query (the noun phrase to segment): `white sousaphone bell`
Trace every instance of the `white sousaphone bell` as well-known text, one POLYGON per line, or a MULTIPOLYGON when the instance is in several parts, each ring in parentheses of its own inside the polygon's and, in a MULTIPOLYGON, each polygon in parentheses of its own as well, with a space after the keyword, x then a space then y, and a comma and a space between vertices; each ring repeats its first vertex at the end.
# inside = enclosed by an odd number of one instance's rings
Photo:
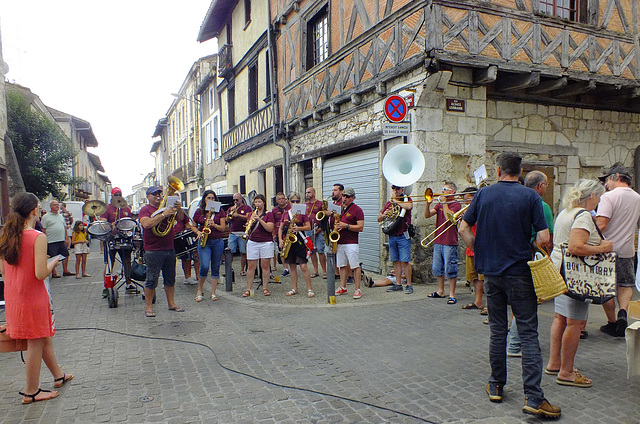
MULTIPOLYGON (((393 185, 406 188, 417 182, 422 175, 425 167, 425 161, 423 153, 416 147, 412 145, 403 144, 394 147, 388 151, 383 159, 382 166, 382 171, 385 178, 393 185)), ((385 234, 393 234, 400 225, 407 210, 396 205, 388 210, 381 224, 382 230, 385 234)), ((411 190, 405 190, 405 201, 408 200, 407 196, 411 190)))

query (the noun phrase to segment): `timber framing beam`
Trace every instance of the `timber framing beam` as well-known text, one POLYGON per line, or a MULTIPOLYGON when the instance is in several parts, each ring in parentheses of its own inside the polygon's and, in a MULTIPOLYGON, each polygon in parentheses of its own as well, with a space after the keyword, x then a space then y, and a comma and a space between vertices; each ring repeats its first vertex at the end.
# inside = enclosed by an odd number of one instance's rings
POLYGON ((537 95, 560 89, 565 88, 568 84, 568 77, 562 77, 556 79, 543 81, 535 87, 531 88, 527 90, 527 94, 537 95))
POLYGON ((509 91, 525 89, 534 87, 540 84, 540 71, 534 71, 528 74, 509 74, 502 76, 496 80, 495 87, 497 91, 509 91))
POLYGON ((574 96, 586 93, 591 91, 596 88, 596 81, 589 81, 587 82, 579 82, 573 83, 561 89, 553 91, 552 94, 553 97, 567 97, 574 96))
POLYGON ((482 85, 486 85, 495 82, 497 78, 498 67, 494 65, 491 65, 485 68, 474 69, 473 74, 473 78, 474 84, 482 85))

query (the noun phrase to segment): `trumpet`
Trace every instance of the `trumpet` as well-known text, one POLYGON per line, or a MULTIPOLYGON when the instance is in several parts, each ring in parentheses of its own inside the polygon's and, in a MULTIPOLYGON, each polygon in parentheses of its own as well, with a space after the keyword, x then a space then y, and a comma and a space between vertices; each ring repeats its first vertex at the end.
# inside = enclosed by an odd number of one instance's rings
POLYGON ((205 218, 205 222, 200 241, 200 247, 205 247, 207 242, 207 239, 210 233, 211 233, 211 229, 207 226, 207 221, 211 219, 212 211, 213 210, 209 210, 205 218))
POLYGON ((237 212, 239 205, 234 205, 233 207, 229 208, 229 210, 227 212, 228 219, 232 219, 237 212))
POLYGON ((256 211, 254 211, 251 215, 250 219, 247 221, 246 226, 245 232, 241 237, 244 241, 248 240, 250 230, 256 220, 256 211))
MULTIPOLYGON (((176 193, 184 190, 184 185, 180 179, 174 176, 170 176, 168 179, 168 183, 169 187, 158 208, 159 210, 167 206, 166 204, 168 197, 176 193)), ((175 219, 177 212, 173 212, 169 217, 165 218, 152 229, 153 234, 159 237, 164 237, 168 234, 175 223, 175 219)))

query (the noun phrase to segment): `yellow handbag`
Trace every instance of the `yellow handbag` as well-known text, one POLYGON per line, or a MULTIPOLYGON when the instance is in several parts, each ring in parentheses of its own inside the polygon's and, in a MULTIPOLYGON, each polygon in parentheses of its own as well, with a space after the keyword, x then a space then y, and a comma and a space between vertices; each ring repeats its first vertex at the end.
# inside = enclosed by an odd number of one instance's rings
POLYGON ((538 304, 545 302, 565 293, 568 291, 566 283, 560 273, 553 264, 546 250, 536 244, 539 250, 544 253, 545 257, 527 262, 531 270, 535 292, 538 299, 538 304))

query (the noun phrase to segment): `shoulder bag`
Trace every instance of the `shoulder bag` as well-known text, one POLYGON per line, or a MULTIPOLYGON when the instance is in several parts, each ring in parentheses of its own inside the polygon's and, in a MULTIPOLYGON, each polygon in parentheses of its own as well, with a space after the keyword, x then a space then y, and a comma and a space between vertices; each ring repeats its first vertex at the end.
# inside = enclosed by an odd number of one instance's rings
POLYGON ((567 286, 560 273, 553 264, 548 254, 545 249, 536 244, 537 248, 545 255, 541 258, 536 260, 528 261, 532 276, 534 287, 539 304, 552 299, 567 292, 567 286))

